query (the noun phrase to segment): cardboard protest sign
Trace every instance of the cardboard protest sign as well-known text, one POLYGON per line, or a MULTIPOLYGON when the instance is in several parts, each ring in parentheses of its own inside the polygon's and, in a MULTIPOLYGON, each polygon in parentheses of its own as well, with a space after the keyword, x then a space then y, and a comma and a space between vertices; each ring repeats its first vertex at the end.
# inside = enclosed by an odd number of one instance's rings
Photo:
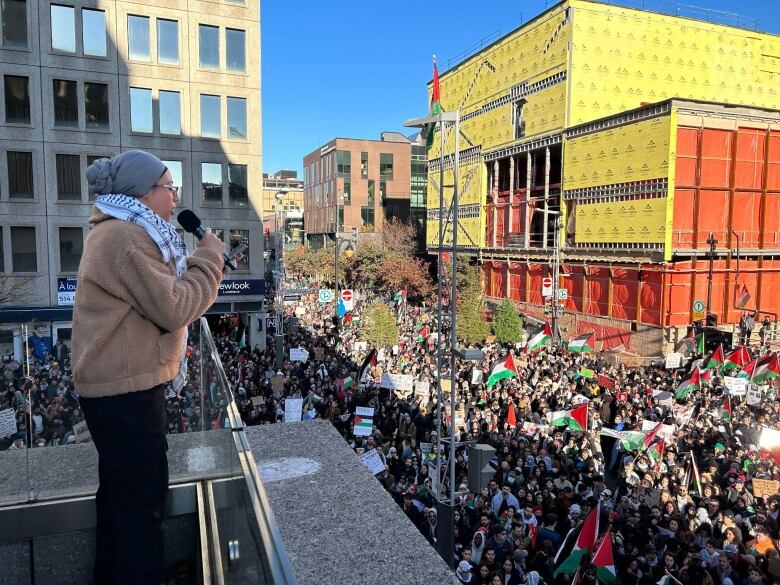
POLYGON ((404 374, 383 373, 381 377, 380 387, 392 390, 398 390, 404 393, 411 393, 413 390, 413 376, 404 374))
POLYGON ((82 421, 73 425, 73 430, 75 437, 76 443, 83 443, 91 441, 91 435, 88 429, 86 421, 82 421))
POLYGON ((284 391, 284 376, 276 376, 271 379, 271 383, 272 389, 276 392, 280 392, 280 393, 284 391))
POLYGON ((285 398, 284 422, 296 422, 301 420, 302 414, 303 398, 285 398))
POLYGON ((598 374, 597 381, 598 385, 606 389, 615 389, 615 381, 608 376, 604 374, 598 374))
POLYGON ((676 369, 681 367, 684 355, 680 353, 672 353, 666 356, 665 367, 667 369, 676 369))
POLYGON ((483 379, 483 373, 482 369, 476 366, 472 369, 471 384, 473 385, 477 385, 482 383, 483 379))
POLYGON ((749 385, 749 380, 733 377, 726 376, 724 379, 724 385, 731 396, 745 396, 747 392, 747 388, 749 385))
POLYGON ((441 385, 442 395, 445 396, 449 396, 452 387, 451 383, 451 379, 447 378, 448 379, 441 379, 441 385))
POLYGON ((417 381, 414 385, 414 395, 420 399, 424 401, 429 400, 430 396, 430 383, 426 381, 417 381))
POLYGON ((361 454, 360 457, 363 464, 375 475, 382 472, 384 469, 385 465, 375 448, 361 454))
POLYGON ((250 398, 251 403, 256 406, 260 406, 260 405, 264 404, 264 398, 261 396, 256 396, 250 398))
POLYGON ((320 347, 316 347, 314 351, 315 351, 315 360, 318 361, 323 361, 325 353, 324 348, 320 347))
POLYGON ((16 420, 13 409, 9 409, 11 408, 0 411, 0 437, 4 437, 16 434, 17 432, 17 427, 16 420))
POLYGON ((290 348, 289 355, 290 361, 297 362, 307 362, 309 357, 309 353, 306 349, 298 347, 300 348, 290 348))
POLYGON ((774 496, 780 493, 780 481, 776 480, 757 479, 753 477, 752 482, 753 492, 756 497, 764 498, 774 496))
POLYGON ((761 404, 762 398, 762 390, 760 386, 754 384, 749 386, 746 396, 746 401, 747 405, 752 406, 757 406, 761 404))

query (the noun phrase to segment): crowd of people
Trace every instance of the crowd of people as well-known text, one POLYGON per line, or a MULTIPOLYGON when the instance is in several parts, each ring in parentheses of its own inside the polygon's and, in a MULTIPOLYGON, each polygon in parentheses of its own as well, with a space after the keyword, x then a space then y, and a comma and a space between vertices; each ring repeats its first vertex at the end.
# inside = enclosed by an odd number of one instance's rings
MULTIPOLYGON (((780 411, 773 383, 762 389, 761 404, 748 405, 744 396, 727 398, 720 375, 682 398, 674 399, 674 389, 687 372, 665 368, 664 362, 629 368, 600 354, 573 353, 549 345, 530 353, 521 345, 487 343, 482 349, 482 363, 462 362, 455 376, 457 439, 495 447, 495 473, 480 491, 469 492, 468 447, 460 446, 456 452, 453 565, 461 583, 508 585, 527 583, 597 583, 596 569, 586 561, 572 573, 564 563, 592 510, 599 518, 598 539, 611 538, 617 579, 621 585, 668 583, 727 585, 780 583, 779 526, 780 496, 765 491, 780 475, 774 456, 761 448, 761 429, 777 427, 780 411), (586 404, 586 425, 553 426, 546 414, 586 404), (510 355, 518 373, 487 387, 490 368, 510 355), (638 447, 627 438, 642 430, 650 444, 638 447)), ((332 308, 306 295, 298 306, 288 306, 287 346, 306 348, 310 357, 305 363, 286 360, 281 368, 274 367, 273 348, 247 347, 245 326, 233 318, 211 319, 214 339, 241 415, 247 426, 282 422, 285 398, 304 398, 302 419, 327 418, 359 454, 374 448, 385 464, 377 479, 431 544, 440 545, 435 493, 437 468, 431 448, 437 441, 435 311, 403 305, 397 344, 376 349, 376 360, 360 371, 370 350, 360 339, 358 321, 367 298, 357 300, 351 325, 333 329, 332 308), (358 406, 375 408, 371 436, 354 436, 354 413, 358 406), (390 390, 379 385, 384 373, 412 376, 416 390, 390 390)), ((15 408, 19 435, 5 439, 5 447, 56 445, 75 440, 72 426, 82 419, 65 351, 36 362, 31 380, 25 381, 19 367, 6 362, 0 395, 0 409, 15 408), (27 437, 25 384, 31 384, 33 433, 27 437)), ((179 392, 169 391, 167 410, 169 433, 187 432, 224 427, 226 399, 212 370, 202 371, 196 331, 190 335, 189 381, 179 392)), ((441 492, 449 493, 449 475, 441 467, 441 492)), ((442 406, 446 436, 449 399, 442 406)))

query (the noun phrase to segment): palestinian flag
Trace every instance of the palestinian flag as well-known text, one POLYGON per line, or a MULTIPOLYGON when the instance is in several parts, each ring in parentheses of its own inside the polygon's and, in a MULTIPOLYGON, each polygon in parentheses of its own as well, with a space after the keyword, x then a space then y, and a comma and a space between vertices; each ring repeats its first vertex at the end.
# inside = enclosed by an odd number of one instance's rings
POLYGON ((549 323, 546 323, 543 328, 534 334, 529 340, 527 344, 527 349, 533 351, 540 349, 542 345, 543 345, 552 339, 552 334, 551 329, 549 323))
POLYGON ((653 443, 658 434, 663 426, 663 422, 659 422, 650 432, 646 434, 643 443, 643 449, 648 449, 653 443))
POLYGON ((675 579, 668 573, 663 576, 659 580, 656 585, 681 585, 680 582, 675 579))
POLYGON ((722 418, 726 421, 732 421, 732 406, 730 396, 726 396, 725 401, 724 399, 723 405, 722 418))
POLYGON ((561 547, 558 555, 555 560, 558 565, 554 572, 554 576, 557 577, 562 574, 574 575, 580 567, 585 556, 592 553, 595 547, 598 534, 600 510, 600 503, 593 508, 582 526, 573 548, 567 558, 558 564, 565 547, 561 547))
MULTIPOLYGON (((433 83, 430 110, 430 115, 433 116, 440 114, 442 110, 440 100, 440 85, 435 54, 433 60, 433 83)), ((429 124, 423 129, 423 135, 426 140, 426 146, 429 151, 433 145, 435 124, 435 123, 429 124)))
POLYGON ((404 301, 408 300, 407 299, 407 290, 408 289, 404 288, 403 289, 397 292, 394 297, 393 300, 397 302, 404 301))
POLYGON ((777 354, 773 353, 752 361, 741 370, 737 377, 741 378, 750 379, 753 383, 760 384, 777 377, 780 376, 780 362, 777 354))
POLYGON ((750 299, 750 295, 746 285, 744 283, 737 302, 738 309, 743 309, 747 304, 750 299))
POLYGON ((342 384, 342 389, 346 390, 347 389, 351 388, 354 384, 354 380, 351 376, 347 376, 349 377, 343 379, 342 384))
POLYGON ((696 343, 696 353, 700 355, 704 355, 705 351, 705 335, 704 331, 695 337, 696 343))
POLYGON ((723 347, 721 343, 716 350, 705 360, 703 368, 705 370, 716 369, 720 369, 724 364, 725 360, 724 356, 723 347))
POLYGON ((625 451, 629 452, 642 450, 644 448, 645 434, 640 431, 617 431, 607 428, 603 428, 599 433, 599 435, 615 438, 620 442, 625 451))
POLYGON ((611 529, 608 529, 598 549, 594 555, 591 562, 595 566, 597 581, 603 585, 616 585, 617 581, 615 565, 612 548, 612 542, 611 529))
POLYGON ((373 425, 373 419, 369 418, 365 418, 355 415, 354 420, 354 428, 368 429, 369 435, 373 425))
POLYGON ((722 366, 723 370, 740 369, 747 365, 751 361, 751 357, 746 347, 743 346, 732 352, 726 357, 722 366))
POLYGON ((586 402, 577 406, 570 410, 554 411, 547 414, 551 426, 566 426, 571 429, 577 431, 585 431, 587 427, 588 411, 589 403, 586 402))
POLYGON ((428 326, 426 324, 420 331, 416 340, 418 344, 419 343, 424 343, 430 334, 428 326))
POLYGON ((675 391, 675 399, 682 399, 687 397, 692 392, 701 389, 701 382, 698 368, 695 367, 690 377, 682 381, 677 387, 675 391))
POLYGON ((377 362, 377 354, 376 349, 372 349, 366 357, 363 362, 360 368, 358 378, 358 382, 361 384, 365 384, 368 378, 369 374, 370 367, 376 366, 377 362))
POLYGON ((595 349, 595 333, 590 332, 570 340, 568 344, 567 349, 571 352, 583 353, 588 352, 593 352, 595 349))
POLYGON ((515 407, 514 402, 510 400, 507 419, 507 424, 511 427, 515 427, 517 423, 516 416, 515 407))
POLYGON ((652 445, 648 452, 652 460, 656 461, 656 469, 658 469, 663 459, 663 456, 665 444, 662 440, 652 445))
POLYGON ((488 379, 485 385, 490 389, 497 381, 517 376, 517 370, 512 356, 508 355, 504 361, 498 361, 491 371, 488 379))
POLYGON ((675 348, 675 352, 685 354, 692 353, 697 346, 697 342, 694 329, 691 328, 687 336, 678 342, 675 348))

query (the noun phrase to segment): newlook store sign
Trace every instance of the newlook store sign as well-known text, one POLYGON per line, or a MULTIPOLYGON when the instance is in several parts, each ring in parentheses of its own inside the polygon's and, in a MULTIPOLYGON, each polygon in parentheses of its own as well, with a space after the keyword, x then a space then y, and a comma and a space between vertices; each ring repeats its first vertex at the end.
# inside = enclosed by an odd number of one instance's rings
POLYGON ((250 295, 265 295, 265 279, 232 279, 221 282, 219 286, 219 296, 250 295))

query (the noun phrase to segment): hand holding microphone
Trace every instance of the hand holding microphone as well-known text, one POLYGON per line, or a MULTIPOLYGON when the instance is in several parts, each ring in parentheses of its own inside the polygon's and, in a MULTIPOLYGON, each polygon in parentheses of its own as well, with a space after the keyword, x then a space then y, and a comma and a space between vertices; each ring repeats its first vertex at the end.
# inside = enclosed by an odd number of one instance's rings
POLYGON ((198 247, 204 247, 217 253, 222 252, 223 260, 226 266, 232 270, 236 270, 236 266, 228 255, 224 250, 224 244, 208 229, 203 228, 200 218, 191 210, 185 209, 180 212, 177 216, 177 221, 185 231, 194 235, 198 240, 198 247))

